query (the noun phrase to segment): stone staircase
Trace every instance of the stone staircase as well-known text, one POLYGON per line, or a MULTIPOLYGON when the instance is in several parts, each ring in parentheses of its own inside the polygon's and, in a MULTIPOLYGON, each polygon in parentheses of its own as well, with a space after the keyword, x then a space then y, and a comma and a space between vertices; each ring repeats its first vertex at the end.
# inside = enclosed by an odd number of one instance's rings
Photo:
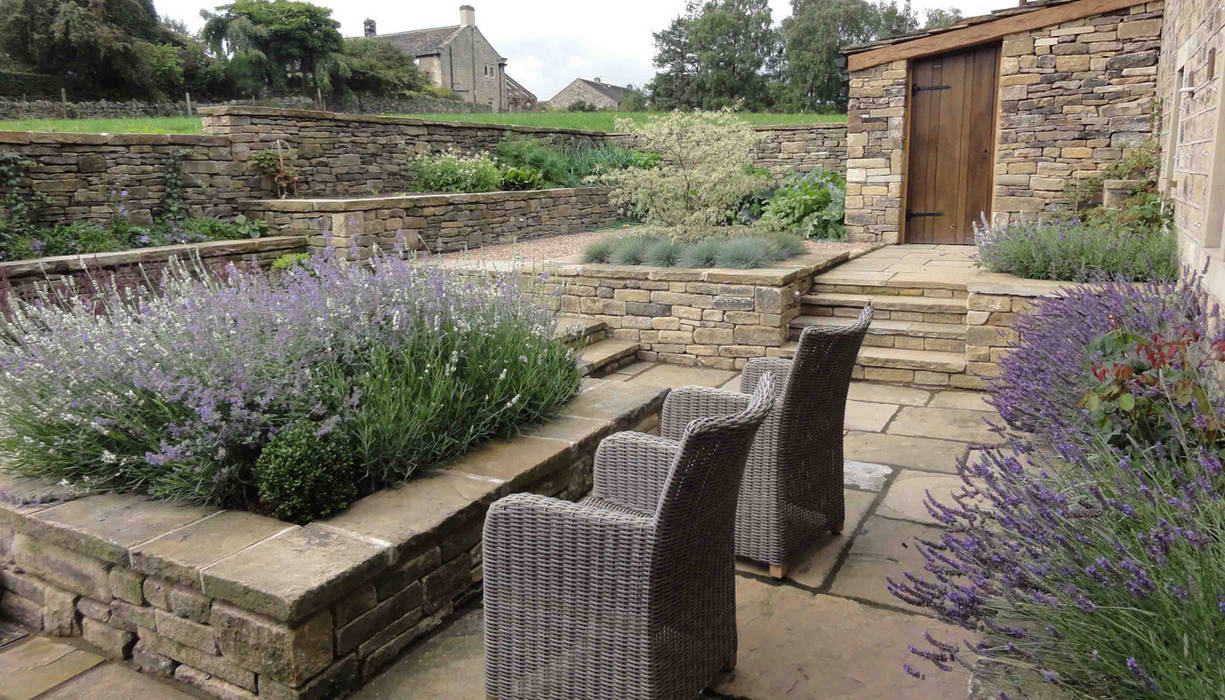
POLYGON ((873 381, 930 386, 980 387, 980 379, 966 374, 967 292, 965 282, 929 279, 900 282, 866 280, 861 276, 843 276, 835 270, 816 276, 810 293, 801 297, 801 314, 791 322, 791 342, 778 353, 785 357, 794 352, 794 342, 804 327, 843 325, 857 316, 868 303, 877 309, 854 370, 855 378, 873 381))
POLYGON ((581 316, 563 316, 558 323, 557 337, 576 349, 578 363, 583 376, 599 376, 613 371, 636 360, 636 355, 641 346, 638 342, 611 338, 609 328, 605 322, 581 316))

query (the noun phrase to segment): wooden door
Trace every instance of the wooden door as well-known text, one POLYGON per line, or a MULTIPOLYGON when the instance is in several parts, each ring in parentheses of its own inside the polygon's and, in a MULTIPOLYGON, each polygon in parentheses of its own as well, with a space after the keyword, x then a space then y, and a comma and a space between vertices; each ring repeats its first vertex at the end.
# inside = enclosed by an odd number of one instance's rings
POLYGON ((997 82, 1000 47, 998 43, 914 61, 911 66, 910 122, 904 238, 909 243, 973 244, 973 223, 985 214, 989 220, 993 171, 993 147, 995 135, 997 82))

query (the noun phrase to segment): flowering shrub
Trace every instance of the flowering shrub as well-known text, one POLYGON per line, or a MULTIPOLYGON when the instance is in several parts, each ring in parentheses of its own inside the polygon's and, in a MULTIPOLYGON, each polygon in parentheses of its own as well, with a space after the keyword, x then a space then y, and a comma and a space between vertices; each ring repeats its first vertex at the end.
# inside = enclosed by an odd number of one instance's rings
POLYGON ((845 180, 840 174, 817 168, 807 173, 794 173, 787 175, 764 206, 760 224, 771 231, 789 231, 810 239, 844 240, 846 233, 843 221, 845 210, 845 180))
POLYGON ((407 167, 416 192, 451 192, 466 193, 496 191, 501 187, 502 174, 498 164, 486 154, 467 155, 453 151, 447 151, 440 153, 417 154, 409 159, 407 167))
POLYGON ((647 223, 673 228, 676 237, 690 239, 709 234, 735 215, 743 198, 762 190, 768 176, 752 167, 752 150, 760 137, 749 124, 730 112, 674 112, 639 123, 629 119, 617 119, 617 130, 633 135, 640 149, 660 155, 657 167, 624 169, 606 173, 602 179, 613 188, 609 197, 615 204, 625 207, 647 223))
POLYGON ((451 272, 381 256, 362 266, 322 256, 273 276, 231 267, 223 278, 177 267, 166 274, 158 294, 134 290, 14 303, 0 355, 0 422, 8 471, 101 488, 144 491, 155 496, 238 507, 252 505, 252 468, 266 444, 286 428, 309 422, 320 436, 337 431, 352 445, 358 491, 364 493, 410 477, 417 469, 449 459, 480 440, 514 431, 518 425, 544 417, 576 392, 580 378, 570 349, 552 340, 554 320, 546 310, 526 302, 512 282, 473 284, 451 272))
POLYGON ((976 226, 975 233, 979 264, 989 270, 1030 278, 1080 282, 1122 277, 1138 281, 1175 279, 1178 275, 1177 242, 1174 234, 1163 229, 1149 230, 1114 230, 1085 223, 1076 217, 1060 220, 1024 221, 1000 227, 976 226))
MULTIPOLYGON (((1223 342, 1208 331, 1220 325, 1190 279, 1181 283, 1118 284, 1078 289, 1044 303, 1038 313, 1022 321, 1022 345, 1003 362, 1003 376, 993 387, 992 399, 1007 420, 1036 432, 1032 437, 981 453, 961 470, 965 488, 948 504, 928 498, 928 511, 948 529, 939 536, 916 543, 926 562, 926 576, 910 573, 888 583, 894 594, 974 633, 965 646, 931 637, 911 652, 945 670, 975 654, 1001 663, 975 667, 980 674, 998 673, 1005 684, 1028 671, 1079 697, 1215 697, 1225 682, 1225 634, 1225 476, 1219 452, 1221 386, 1214 376, 1223 342), (1103 430, 1103 414, 1115 414, 1103 430)), ((912 676, 924 673, 906 664, 912 676)))

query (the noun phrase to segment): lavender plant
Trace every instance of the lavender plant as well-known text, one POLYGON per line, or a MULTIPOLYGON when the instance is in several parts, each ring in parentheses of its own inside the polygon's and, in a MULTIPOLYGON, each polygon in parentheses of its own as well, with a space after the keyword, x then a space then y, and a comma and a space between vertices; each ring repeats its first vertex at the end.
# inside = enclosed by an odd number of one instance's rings
POLYGON ((175 264, 156 291, 113 287, 102 292, 69 291, 57 299, 14 300, 0 353, 0 420, 7 470, 96 488, 144 491, 158 497, 235 506, 253 504, 251 467, 269 440, 287 427, 310 422, 320 434, 341 430, 354 449, 359 491, 366 492, 409 477, 418 469, 452 458, 474 443, 544 417, 575 393, 580 378, 570 349, 553 341, 554 320, 547 311, 524 300, 512 280, 479 285, 444 270, 380 255, 362 266, 324 255, 274 276, 232 267, 217 276, 175 264))
MULTIPOLYGON (((973 666, 977 674, 998 676, 1005 683, 1029 672, 1078 697, 1217 697, 1225 685, 1225 669, 1218 661, 1225 648, 1225 487, 1219 436, 1222 403, 1219 369, 1225 344, 1209 330, 1219 328, 1219 314, 1204 301, 1193 278, 1179 283, 1113 284, 1078 288, 1043 303, 1037 313, 1020 321, 1021 346, 1003 362, 1003 376, 992 386, 992 400, 1008 421, 1033 433, 1000 448, 984 451, 960 470, 965 487, 949 504, 928 497, 928 511, 947 528, 940 537, 916 542, 927 570, 888 581, 893 594, 971 632, 965 640, 929 637, 911 652, 944 670, 981 656, 997 663, 973 666), (1104 431, 1100 408, 1086 397, 1109 395, 1121 416, 1104 431), (1119 387, 1144 395, 1134 403, 1120 399, 1119 387), (1143 399, 1144 416, 1122 416, 1138 410, 1143 399), (1153 426, 1163 421, 1170 429, 1155 431, 1153 426), (1132 348, 1133 337, 1149 340, 1132 348)), ((908 664, 905 671, 920 678, 924 673, 908 664)))
POLYGON ((1163 229, 1114 229, 1100 225, 1089 225, 1074 216, 1067 219, 1020 222, 995 228, 985 223, 975 228, 979 265, 994 272, 1011 273, 1025 278, 1070 281, 1093 281, 1120 276, 1139 281, 1176 279, 1178 274, 1177 241, 1175 235, 1163 229))

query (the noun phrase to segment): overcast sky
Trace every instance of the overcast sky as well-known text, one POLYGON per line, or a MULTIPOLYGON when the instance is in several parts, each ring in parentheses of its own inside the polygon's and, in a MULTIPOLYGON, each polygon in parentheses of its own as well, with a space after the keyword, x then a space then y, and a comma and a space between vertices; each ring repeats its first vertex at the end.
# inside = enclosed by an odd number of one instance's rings
MULTIPOLYGON (((476 10, 476 24, 500 54, 508 59, 508 73, 545 101, 576 77, 599 78, 612 84, 643 86, 654 74, 652 32, 659 31, 684 10, 683 0, 469 0, 476 10)), ((316 4, 330 7, 345 36, 361 36, 363 19, 375 19, 380 34, 457 24, 460 0, 414 0, 393 2, 366 0, 310 0, 316 4)), ((195 0, 153 0, 160 15, 185 21, 194 31, 202 25, 200 11, 224 3, 195 0)), ((924 7, 959 7, 967 17, 1014 5, 1015 0, 911 0, 921 19, 924 7)), ((790 0, 769 0, 776 24, 790 13, 790 0)))

